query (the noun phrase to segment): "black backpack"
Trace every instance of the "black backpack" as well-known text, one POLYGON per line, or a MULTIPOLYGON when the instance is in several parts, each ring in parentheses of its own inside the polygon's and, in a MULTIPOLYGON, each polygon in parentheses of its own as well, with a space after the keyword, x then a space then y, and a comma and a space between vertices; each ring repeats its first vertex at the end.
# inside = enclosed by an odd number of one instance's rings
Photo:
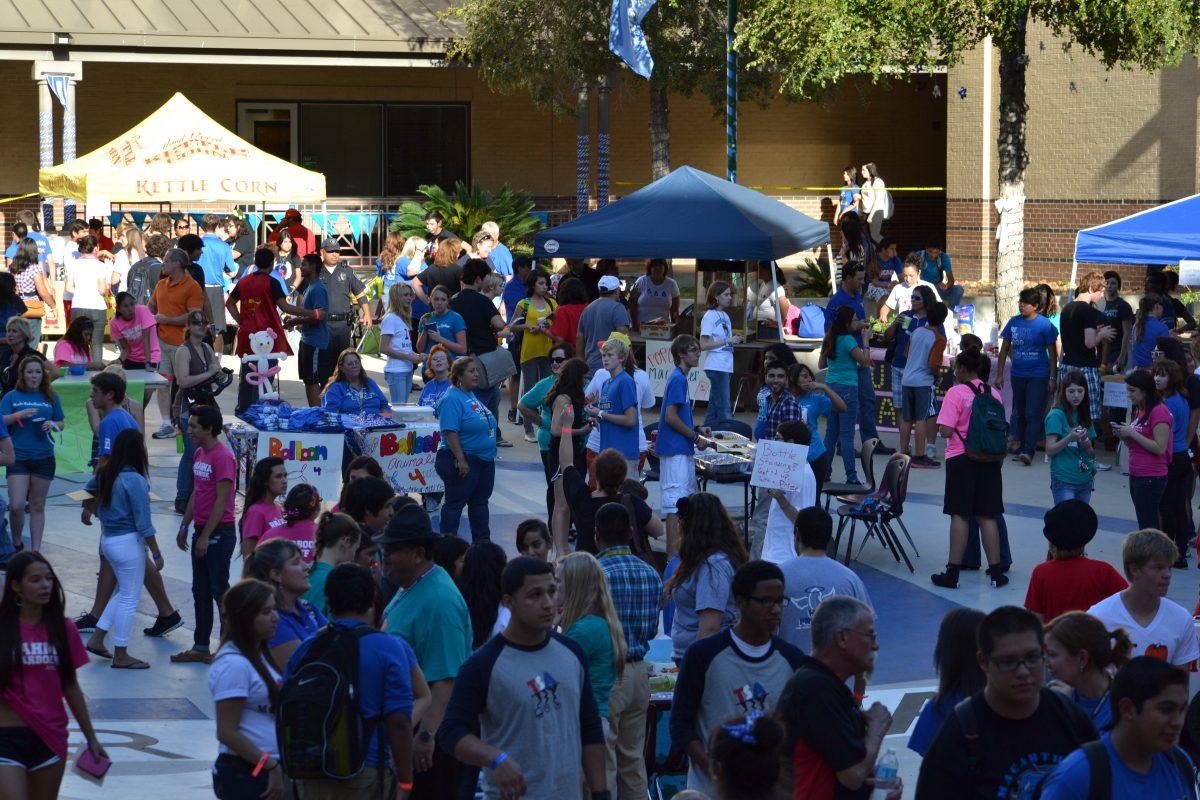
MULTIPOLYGON (((371 634, 386 635, 366 626, 351 627, 329 625, 317 632, 302 660, 280 689, 277 716, 277 732, 281 761, 290 779, 349 779, 359 774, 363 768, 371 735, 382 727, 382 715, 369 722, 363 718, 359 680, 360 639, 371 634)), ((384 769, 383 747, 385 737, 379 736, 380 770, 384 769)))

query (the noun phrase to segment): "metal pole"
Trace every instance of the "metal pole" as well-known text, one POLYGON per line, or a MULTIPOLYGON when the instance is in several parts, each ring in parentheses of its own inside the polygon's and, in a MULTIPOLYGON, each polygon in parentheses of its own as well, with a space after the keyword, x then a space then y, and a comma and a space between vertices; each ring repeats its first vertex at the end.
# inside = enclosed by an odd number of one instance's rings
POLYGON ((737 57, 734 48, 734 38, 738 7, 737 0, 727 0, 727 22, 726 97, 727 168, 727 180, 736 183, 737 178, 737 57))

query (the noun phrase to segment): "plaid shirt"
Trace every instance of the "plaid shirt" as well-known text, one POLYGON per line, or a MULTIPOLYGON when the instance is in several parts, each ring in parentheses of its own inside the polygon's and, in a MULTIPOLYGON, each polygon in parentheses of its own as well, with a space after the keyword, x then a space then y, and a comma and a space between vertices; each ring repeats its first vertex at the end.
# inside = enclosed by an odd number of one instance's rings
POLYGON ((649 642, 657 634, 659 623, 658 617, 663 589, 662 581, 655 569, 634 555, 628 546, 605 548, 598 553, 597 558, 607 578, 617 614, 620 620, 627 643, 627 661, 642 661, 648 649, 649 642))
POLYGON ((763 418, 764 430, 760 439, 773 440, 779 425, 785 422, 803 419, 802 408, 798 401, 791 393, 784 389, 778 399, 769 394, 763 401, 763 406, 765 410, 763 418))

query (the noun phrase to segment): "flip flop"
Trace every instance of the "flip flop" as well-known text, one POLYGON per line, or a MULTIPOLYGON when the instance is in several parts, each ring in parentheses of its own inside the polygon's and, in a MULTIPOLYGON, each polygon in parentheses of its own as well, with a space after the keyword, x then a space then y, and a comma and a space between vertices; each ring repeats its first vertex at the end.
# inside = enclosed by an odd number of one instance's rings
POLYGON ((210 664, 212 660, 212 654, 201 652, 192 649, 188 649, 179 653, 171 655, 170 659, 172 663, 199 663, 210 664))
POLYGON ((86 646, 87 652, 102 658, 111 660, 113 657, 112 653, 106 649, 100 648, 94 648, 90 646, 86 646))
POLYGON ((114 661, 110 666, 114 669, 126 669, 141 670, 150 668, 150 664, 138 659, 133 659, 129 662, 124 664, 119 664, 114 661))

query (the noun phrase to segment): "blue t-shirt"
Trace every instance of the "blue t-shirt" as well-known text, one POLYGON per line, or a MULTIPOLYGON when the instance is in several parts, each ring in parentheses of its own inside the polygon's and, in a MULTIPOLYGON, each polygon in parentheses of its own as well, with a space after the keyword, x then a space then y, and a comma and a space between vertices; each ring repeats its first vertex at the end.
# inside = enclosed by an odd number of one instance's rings
POLYGON ((460 446, 464 454, 471 455, 486 461, 494 461, 497 454, 497 447, 495 435, 496 419, 476 395, 453 386, 442 398, 437 409, 437 414, 443 434, 438 450, 449 449, 444 433, 451 430, 458 434, 460 446))
POLYGON ((513 254, 506 246, 501 243, 497 242, 488 257, 487 262, 497 274, 507 277, 513 275, 513 254))
POLYGON ((855 184, 850 186, 844 186, 840 191, 840 208, 844 212, 855 207, 856 201, 860 193, 859 185, 855 184))
MULTIPOLYGON (((1135 338, 1131 347, 1131 352, 1133 365, 1137 367, 1150 367, 1152 363, 1152 354, 1157 338, 1170 335, 1170 329, 1157 317, 1148 317, 1145 322, 1141 338, 1135 338)), ((1133 332, 1136 333, 1136 324, 1133 332)))
POLYGON ((328 325, 325 318, 329 312, 328 292, 323 282, 315 279, 304 291, 302 302, 303 308, 310 310, 320 309, 322 318, 319 324, 300 326, 300 338, 302 342, 316 349, 326 349, 329 345, 328 325))
MULTIPOLYGON (((1182 773, 1167 753, 1155 753, 1149 773, 1135 772, 1122 761, 1111 742, 1111 734, 1106 733, 1100 737, 1108 754, 1111 776, 1111 798, 1155 798, 1161 800, 1185 800, 1192 796, 1182 773)), ((1056 768, 1043 783, 1041 797, 1045 800, 1088 800, 1091 788, 1091 770, 1086 754, 1080 749, 1068 755, 1056 768)), ((1190 766, 1191 762, 1184 752, 1184 757, 1190 766)))
POLYGON ((1177 393, 1171 396, 1162 398, 1165 404, 1172 415, 1172 454, 1188 450, 1187 431, 1190 414, 1190 410, 1187 400, 1177 393))
POLYGON ((360 389, 353 388, 344 381, 338 381, 329 386, 322 399, 322 409, 344 414, 378 413, 390 408, 389 401, 375 382, 367 377, 365 386, 360 389))
POLYGON ((812 439, 809 446, 808 461, 813 462, 822 457, 826 451, 823 439, 818 426, 819 418, 823 416, 827 419, 833 414, 833 407, 831 399, 822 392, 810 392, 797 398, 797 402, 807 413, 807 424, 812 434, 812 439))
POLYGON ((442 380, 430 379, 425 383, 418 400, 419 405, 430 407, 434 409, 436 415, 439 404, 442 398, 451 387, 452 385, 449 379, 442 380))
POLYGON ((1078 691, 1073 689, 1072 698, 1078 706, 1088 714, 1097 730, 1103 733, 1111 727, 1113 722, 1112 713, 1112 705, 1107 691, 1100 698, 1092 699, 1081 696, 1078 691))
POLYGON ((920 279, 936 285, 942 281, 944 273, 948 275, 952 274, 951 257, 945 252, 940 253, 937 259, 931 259, 926 251, 922 251, 922 265, 920 279))
MULTIPOLYGON (((366 749, 365 767, 378 767, 381 753, 385 763, 390 762, 390 745, 379 740, 379 731, 387 729, 372 722, 381 715, 385 716, 398 713, 411 717, 413 709, 412 672, 417 663, 411 647, 401 638, 381 632, 360 637, 359 664, 360 711, 373 733, 366 749)), ((305 656, 312 640, 308 639, 302 643, 288 662, 284 677, 285 683, 305 656)), ((365 624, 357 621, 336 619, 329 624, 344 627, 357 627, 365 624)))
POLYGON ((97 456, 106 456, 111 454, 113 444, 119 433, 124 430, 131 429, 137 430, 138 426, 131 414, 121 407, 115 407, 99 423, 97 436, 98 444, 97 456))
MULTIPOLYGON (((867 317, 863 303, 862 293, 852 296, 840 287, 831 298, 826 308, 826 315, 825 330, 829 330, 837 310, 847 304, 855 309, 855 318, 866 321, 867 317)), ((862 332, 860 331, 852 335, 859 347, 863 346, 862 332)))
POLYGON ((956 692, 941 698, 930 698, 921 709, 919 715, 908 742, 907 747, 923 757, 927 754, 933 739, 943 723, 953 712, 956 705, 965 698, 961 693, 956 692))
POLYGON ((907 364, 907 351, 908 341, 913 331, 928 324, 928 317, 916 317, 905 313, 900 316, 901 322, 897 327, 895 336, 896 342, 892 361, 894 369, 903 369, 907 364))
MULTIPOLYGON (((631 407, 637 407, 637 391, 635 382, 630 374, 623 370, 603 384, 601 391, 601 409, 609 414, 621 414, 631 407)), ((640 453, 638 429, 637 425, 626 427, 602 420, 600 424, 600 450, 613 448, 630 460, 638 458, 640 453)))
POLYGON ((1001 333, 1002 338, 1011 342, 1011 377, 1016 378, 1048 378, 1050 374, 1049 358, 1047 347, 1056 342, 1058 334, 1052 323, 1045 317, 1036 314, 1031 320, 1019 315, 1011 318, 1001 333))
POLYGON ((294 611, 285 611, 277 608, 278 622, 275 634, 268 642, 268 646, 273 648, 289 642, 298 640, 302 642, 306 640, 326 625, 327 621, 320 611, 315 608, 312 604, 302 599, 297 599, 295 603, 296 607, 294 611))
POLYGON ((520 301, 526 298, 528 294, 527 284, 520 278, 515 276, 503 286, 501 298, 505 308, 506 316, 505 320, 506 324, 510 323, 516 314, 520 301))
MULTIPOLYGON (((443 315, 431 314, 422 320, 420 331, 436 329, 439 334, 452 342, 456 341, 458 332, 467 330, 465 320, 457 311, 447 310, 443 315)), ((426 355, 436 343, 431 339, 427 339, 425 350, 426 355)))
POLYGON ((229 244, 214 234, 206 234, 202 237, 203 249, 197 262, 204 272, 205 285, 220 285, 228 288, 230 280, 223 270, 227 269, 236 274, 238 268, 233 258, 233 251, 229 244))
POLYGON ((689 429, 693 428, 692 410, 688 398, 688 384, 687 377, 680 368, 676 367, 669 377, 665 387, 662 402, 663 415, 659 426, 655 449, 658 456, 694 455, 694 445, 692 441, 665 422, 665 409, 669 406, 676 406, 678 417, 689 429))
MULTIPOLYGON (((41 232, 35 231, 27 231, 27 238, 32 238, 35 242, 37 246, 39 264, 44 266, 47 258, 52 250, 49 241, 41 232)), ((17 252, 19 242, 13 242, 5 249, 5 257, 10 260, 14 258, 17 252)))
POLYGON ((59 422, 65 418, 57 393, 52 401, 48 401, 41 392, 28 392, 13 389, 0 400, 0 415, 10 415, 29 408, 37 409, 37 413, 31 419, 22 419, 22 424, 10 429, 13 442, 15 459, 19 461, 30 461, 54 458, 54 444, 51 434, 42 430, 42 424, 48 420, 59 422))

